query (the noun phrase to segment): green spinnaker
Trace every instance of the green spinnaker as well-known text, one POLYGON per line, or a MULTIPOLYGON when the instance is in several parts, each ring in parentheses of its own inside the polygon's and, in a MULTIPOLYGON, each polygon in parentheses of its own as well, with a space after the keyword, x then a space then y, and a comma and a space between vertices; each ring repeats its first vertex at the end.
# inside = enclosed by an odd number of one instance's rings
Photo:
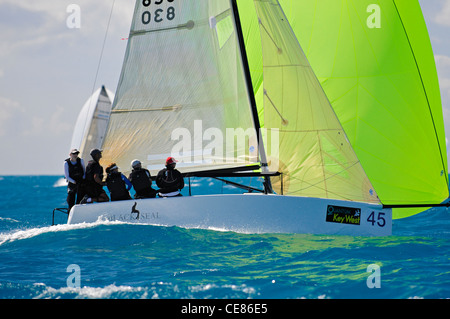
POLYGON ((286 19, 285 15, 276 0, 254 0, 258 17, 263 59, 263 99, 265 128, 271 133, 270 140, 273 141, 275 133, 279 138, 279 149, 274 155, 273 150, 267 153, 270 171, 281 171, 283 181, 278 178, 272 178, 272 185, 279 194, 281 190, 287 195, 369 202, 379 204, 380 202, 358 159, 351 146, 336 115, 286 19))
MULTIPOLYGON (((448 174, 443 116, 438 80, 434 58, 425 22, 418 1, 414 0, 279 0, 284 12, 307 58, 320 82, 364 169, 383 204, 437 204, 448 198, 448 174)), ((239 5, 254 88, 257 97, 262 95, 263 75, 258 32, 254 30, 258 23, 251 1, 241 1, 239 5)), ((402 218, 418 213, 424 209, 394 209, 394 218, 402 218)), ((260 115, 264 113, 262 99, 256 99, 260 115)))

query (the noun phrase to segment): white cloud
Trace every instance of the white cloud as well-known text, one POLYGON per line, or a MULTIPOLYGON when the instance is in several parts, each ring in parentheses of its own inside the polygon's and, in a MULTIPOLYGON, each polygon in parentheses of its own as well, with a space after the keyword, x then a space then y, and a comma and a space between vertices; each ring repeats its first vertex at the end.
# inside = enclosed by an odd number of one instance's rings
POLYGON ((53 113, 46 118, 41 116, 34 116, 30 118, 26 117, 26 110, 21 106, 19 102, 13 100, 5 97, 0 97, 0 137, 12 137, 13 134, 16 137, 24 136, 25 137, 33 137, 41 135, 52 136, 57 136, 71 131, 74 126, 65 119, 64 108, 58 106, 53 113))
POLYGON ((435 59, 439 77, 439 82, 441 91, 445 98, 445 94, 449 96, 450 98, 450 57, 445 55, 435 55, 435 59))
POLYGON ((60 11, 57 4, 53 3, 53 10, 47 9, 45 1, 31 2, 18 2, 7 0, 1 1, 1 9, 4 15, 2 23, 2 42, 0 42, 0 51, 1 55, 7 57, 11 54, 24 50, 48 43, 51 41, 56 41, 60 37, 60 33, 55 27, 58 19, 63 19, 64 17, 57 14, 60 11), (41 7, 42 2, 42 6, 39 10, 32 5, 41 7))
MULTIPOLYGON (((25 1, 8 0, 1 0, 2 4, 7 4, 14 5, 26 10, 39 13, 45 13, 52 17, 55 22, 65 22, 70 13, 67 13, 67 8, 71 3, 68 1, 61 1, 57 2, 53 0, 25 1)), ((90 0, 77 0, 76 3, 81 9, 82 20, 90 20, 94 18, 92 21, 96 22, 104 20, 109 17, 109 14, 113 4, 113 0, 94 1, 90 0), (86 19, 82 19, 84 15, 86 19)), ((134 7, 134 1, 124 0, 116 0, 114 3, 114 15, 123 17, 120 19, 112 19, 119 25, 131 20, 134 7)))
POLYGON ((4 97, 0 97, 0 137, 6 136, 11 130, 14 124, 15 120, 17 120, 16 116, 23 112, 23 110, 18 102, 4 97))
POLYGON ((73 125, 67 121, 64 117, 64 108, 58 107, 50 116, 49 118, 44 118, 40 116, 33 116, 27 126, 27 129, 22 132, 21 134, 26 137, 34 136, 38 135, 43 136, 57 136, 69 132, 73 129, 73 125))
POLYGON ((435 58, 438 69, 441 68, 446 68, 450 70, 450 58, 449 56, 441 55, 435 55, 435 58))
POLYGON ((440 87, 441 91, 442 91, 450 95, 450 78, 440 77, 439 80, 440 87))
POLYGON ((66 121, 68 120, 64 118, 64 108, 58 106, 51 116, 49 120, 48 126, 48 130, 53 134, 59 134, 70 131, 73 129, 73 125, 66 121))
MULTIPOLYGON (((61 173, 60 159, 67 155, 73 128, 79 111, 94 88, 103 84, 114 90, 120 74, 126 43, 120 39, 128 37, 135 1, 125 0, 88 0, 66 1, 45 0, 33 1, 0 0, 0 31, 2 39, 0 43, 0 149, 8 151, 12 159, 22 158, 25 152, 39 152, 49 154, 34 173, 61 173), (67 25, 67 20, 71 13, 67 13, 67 7, 72 3, 79 4, 81 11, 81 29, 70 29, 67 25), (97 79, 93 84, 99 61, 102 46, 113 2, 115 3, 107 40, 97 79)), ((15 159, 0 167, 0 173, 15 174, 28 173, 27 166, 15 159)))
POLYGON ((450 18, 449 20, 450 14, 450 0, 445 0, 441 2, 443 2, 443 6, 442 8, 436 16, 435 18, 435 22, 441 25, 446 26, 450 26, 450 18))
MULTIPOLYGON (((20 50, 46 45, 53 45, 64 40, 69 41, 76 42, 76 46, 80 44, 80 38, 85 40, 101 38, 102 40, 108 25, 108 21, 113 2, 105 0, 101 1, 79 0, 77 2, 81 9, 81 28, 77 29, 70 29, 67 25, 67 20, 71 14, 67 12, 67 8, 71 3, 51 0, 27 1, 1 0, 0 5, 9 10, 13 14, 10 19, 21 19, 18 25, 13 21, 6 22, 8 27, 2 30, 2 36, 3 40, 0 44, 0 54, 6 56, 20 50)), ((128 35, 134 4, 128 0, 116 0, 109 30, 110 35, 114 34, 117 39, 128 35)))

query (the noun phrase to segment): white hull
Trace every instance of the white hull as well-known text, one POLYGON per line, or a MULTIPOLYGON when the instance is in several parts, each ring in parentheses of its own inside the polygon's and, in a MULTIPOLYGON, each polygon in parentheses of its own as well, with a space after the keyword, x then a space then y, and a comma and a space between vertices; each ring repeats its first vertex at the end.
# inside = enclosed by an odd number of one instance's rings
POLYGON ((213 195, 185 197, 148 199, 79 205, 74 206, 69 214, 68 224, 87 223, 94 222, 101 218, 113 221, 120 221, 144 224, 206 229, 217 229, 245 233, 299 233, 362 236, 390 236, 392 231, 392 210, 369 204, 334 200, 273 195, 253 194, 241 195, 213 195), (139 213, 139 219, 136 219, 137 215, 136 209, 139 213))

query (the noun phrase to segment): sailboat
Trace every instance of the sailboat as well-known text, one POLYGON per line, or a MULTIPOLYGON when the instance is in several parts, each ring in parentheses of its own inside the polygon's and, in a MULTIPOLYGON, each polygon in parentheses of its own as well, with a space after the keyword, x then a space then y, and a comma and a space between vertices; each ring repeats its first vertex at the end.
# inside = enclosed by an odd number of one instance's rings
MULTIPOLYGON (((77 118, 72 136, 71 145, 71 149, 78 149, 85 163, 87 163, 91 158, 89 152, 95 148, 100 148, 104 139, 114 98, 114 94, 103 86, 101 88, 97 89, 85 103, 79 113, 77 118)), ((59 212, 69 215, 69 209, 65 207, 60 207, 53 210, 52 225, 55 225, 55 213, 59 212)), ((54 185, 54 187, 60 187, 67 186, 68 182, 64 176, 58 180, 54 185)))
POLYGON ((71 145, 71 149, 77 149, 79 150, 84 161, 86 163, 91 159, 89 154, 90 150, 101 147, 104 139, 109 121, 114 94, 103 86, 101 88, 97 89, 85 103, 79 113, 72 136, 71 145))
POLYGON ((126 169, 136 157, 155 175, 168 155, 179 159, 177 167, 186 177, 226 177, 259 176, 263 180, 261 193, 207 195, 135 200, 73 206, 67 223, 94 222, 101 219, 167 226, 214 229, 251 233, 304 233, 361 236, 387 236, 392 234, 393 212, 399 211, 398 217, 404 217, 433 206, 444 205, 449 196, 444 132, 437 77, 431 48, 419 4, 413 1, 394 0, 322 1, 298 0, 144 1, 137 0, 123 66, 103 147, 103 162, 113 162, 126 169), (376 4, 382 13, 383 22, 391 28, 373 30, 368 23, 369 4, 376 4), (342 26, 330 33, 324 26, 328 19, 337 19, 342 26), (389 61, 394 54, 397 60, 389 61))

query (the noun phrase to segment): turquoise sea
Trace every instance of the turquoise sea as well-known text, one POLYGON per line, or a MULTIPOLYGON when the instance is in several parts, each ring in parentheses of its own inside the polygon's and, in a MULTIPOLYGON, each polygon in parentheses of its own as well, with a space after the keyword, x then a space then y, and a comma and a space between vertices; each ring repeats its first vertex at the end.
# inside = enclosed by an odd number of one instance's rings
MULTIPOLYGON (((0 176, 0 273, 0 299, 132 299, 223 299, 298 299, 384 298, 392 299, 425 298, 450 298, 450 211, 445 208, 436 208, 410 218, 394 221, 393 236, 381 238, 279 234, 249 234, 210 230, 189 229, 108 222, 91 224, 51 226, 53 207, 65 207, 66 187, 62 186, 61 176, 0 176)), ((193 194, 235 191, 228 186, 210 179, 191 180, 193 194)), ((58 214, 57 221, 64 222, 64 214, 58 214)))

